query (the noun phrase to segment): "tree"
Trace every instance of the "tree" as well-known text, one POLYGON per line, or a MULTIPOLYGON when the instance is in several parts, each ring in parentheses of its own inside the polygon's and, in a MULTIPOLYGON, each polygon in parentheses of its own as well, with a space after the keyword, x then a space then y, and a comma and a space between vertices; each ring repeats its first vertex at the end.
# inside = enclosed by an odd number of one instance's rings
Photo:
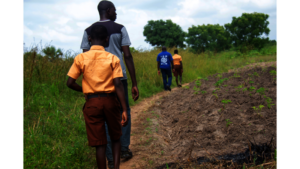
POLYGON ((230 32, 226 31, 224 27, 219 25, 220 24, 213 25, 209 24, 205 25, 204 24, 202 25, 194 26, 194 25, 188 29, 187 38, 186 42, 187 42, 192 49, 192 51, 197 53, 202 52, 206 51, 204 50, 209 50, 217 52, 223 50, 229 49, 231 46, 230 32))
POLYGON ((238 17, 239 18, 234 17, 232 18, 232 22, 225 25, 226 30, 230 32, 233 42, 234 46, 240 48, 241 52, 244 52, 251 49, 256 48, 261 49, 269 40, 269 38, 265 38, 261 36, 264 34, 268 35, 270 31, 268 27, 269 22, 267 20, 269 16, 267 14, 259 13, 255 13, 257 12, 253 13, 243 13, 242 16, 238 17))
POLYGON ((158 20, 156 21, 150 20, 147 25, 144 26, 143 36, 147 36, 146 37, 145 41, 149 43, 153 46, 161 46, 165 45, 167 47, 185 47, 185 45, 183 44, 186 33, 182 30, 180 26, 174 23, 170 20, 162 21, 164 20, 158 20))
POLYGON ((54 46, 49 46, 45 47, 43 50, 42 48, 42 52, 47 56, 45 57, 48 57, 50 61, 56 60, 57 59, 63 55, 63 54, 60 48, 56 49, 54 46))

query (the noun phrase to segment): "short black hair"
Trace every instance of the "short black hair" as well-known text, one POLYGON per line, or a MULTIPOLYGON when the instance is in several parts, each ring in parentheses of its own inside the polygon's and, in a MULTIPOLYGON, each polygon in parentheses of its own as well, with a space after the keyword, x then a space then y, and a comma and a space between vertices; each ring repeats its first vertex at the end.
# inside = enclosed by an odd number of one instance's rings
POLYGON ((111 1, 103 0, 101 1, 100 1, 97 8, 98 8, 99 15, 100 15, 104 14, 107 9, 114 7, 114 5, 111 1))
POLYGON ((174 51, 175 54, 178 54, 178 50, 176 48, 174 51))
POLYGON ((101 25, 94 25, 94 27, 93 25, 91 29, 91 33, 90 35, 91 39, 96 40, 105 40, 108 36, 108 32, 105 26, 101 25))
POLYGON ((162 46, 162 51, 166 51, 166 47, 164 46, 162 46))

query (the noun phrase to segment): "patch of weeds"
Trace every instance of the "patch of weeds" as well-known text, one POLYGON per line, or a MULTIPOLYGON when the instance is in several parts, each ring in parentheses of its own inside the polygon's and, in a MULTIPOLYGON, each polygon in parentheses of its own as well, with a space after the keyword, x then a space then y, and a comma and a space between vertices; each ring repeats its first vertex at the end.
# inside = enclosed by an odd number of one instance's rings
POLYGON ((240 89, 243 88, 243 85, 242 84, 236 87, 234 87, 240 89))
POLYGON ((230 101, 232 100, 227 100, 223 99, 221 102, 224 104, 223 107, 223 109, 225 109, 225 105, 232 102, 230 101))
POLYGON ((260 75, 256 72, 254 72, 253 74, 254 76, 258 76, 260 75))
POLYGON ((165 154, 164 153, 163 149, 161 152, 161 155, 165 154))
POLYGON ((251 86, 249 87, 249 91, 252 91, 256 89, 255 87, 251 86))
POLYGON ((272 70, 269 72, 272 76, 276 76, 276 70, 272 70))
POLYGON ((250 125, 251 125, 251 123, 247 124, 250 125))
POLYGON ((197 77, 197 81, 198 80, 202 79, 202 77, 197 77))
POLYGON ((218 78, 222 78, 222 74, 218 74, 217 76, 218 78))
POLYGON ((208 93, 205 91, 201 91, 202 94, 208 93))
POLYGON ((270 97, 268 97, 264 96, 266 103, 267 101, 267 106, 270 110, 271 106, 275 105, 276 104, 271 104, 272 100, 270 97))
POLYGON ((214 85, 218 87, 219 86, 225 81, 230 79, 226 78, 223 78, 225 79, 221 79, 217 81, 214 85))
POLYGON ((218 95, 217 94, 212 94, 217 98, 218 100, 218 95))
POLYGON ((245 92, 249 89, 245 88, 241 91, 245 92))
POLYGON ((149 122, 152 120, 149 118, 147 118, 146 121, 149 122))
POLYGON ((183 87, 185 89, 189 89, 191 87, 188 85, 183 87))
POLYGON ((199 93, 197 92, 192 93, 195 94, 195 95, 199 93))
POLYGON ((231 124, 233 123, 228 119, 224 120, 226 121, 226 127, 227 127, 231 124))
POLYGON ((204 80, 208 81, 208 78, 204 78, 204 80))
POLYGON ((212 93, 215 93, 216 91, 217 90, 213 90, 212 93))
POLYGON ((156 127, 155 131, 158 132, 158 128, 156 127))
POLYGON ((152 166, 154 162, 151 160, 149 160, 149 165, 151 165, 152 166))
POLYGON ((236 73, 232 76, 235 77, 240 77, 240 75, 236 73))
POLYGON ((250 79, 249 84, 253 84, 255 82, 251 80, 250 79))
POLYGON ((199 91, 200 89, 195 86, 194 86, 193 90, 195 91, 199 91))
POLYGON ((223 85, 223 87, 227 87, 229 85, 223 85))
POLYGON ((261 95, 264 95, 265 93, 265 89, 262 87, 261 87, 255 91, 261 95))
POLYGON ((201 80, 197 81, 194 83, 198 86, 201 86, 201 81, 199 81, 201 80))

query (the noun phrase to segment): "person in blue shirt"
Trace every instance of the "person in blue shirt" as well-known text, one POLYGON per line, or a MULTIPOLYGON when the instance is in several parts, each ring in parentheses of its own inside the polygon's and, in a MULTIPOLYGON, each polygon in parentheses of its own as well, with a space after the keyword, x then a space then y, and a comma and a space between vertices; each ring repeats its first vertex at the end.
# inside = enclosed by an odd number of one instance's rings
POLYGON ((162 47, 162 52, 158 54, 157 59, 157 63, 158 75, 162 74, 163 82, 165 91, 166 90, 172 91, 170 87, 172 82, 172 76, 171 65, 174 73, 174 67, 172 55, 168 52, 167 51, 165 46, 162 47), (167 77, 168 75, 168 79, 167 77))

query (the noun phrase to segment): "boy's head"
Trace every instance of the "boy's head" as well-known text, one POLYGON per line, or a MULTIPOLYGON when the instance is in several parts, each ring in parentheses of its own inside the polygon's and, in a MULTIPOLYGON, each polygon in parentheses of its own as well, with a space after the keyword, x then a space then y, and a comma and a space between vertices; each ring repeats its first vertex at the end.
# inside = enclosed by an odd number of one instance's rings
POLYGON ((99 15, 106 18, 110 19, 111 21, 115 21, 116 19, 116 10, 114 5, 111 1, 103 0, 101 1, 100 1, 97 8, 98 8, 99 15))
POLYGON ((164 46, 162 46, 162 51, 166 51, 166 47, 164 46))
POLYGON ((174 51, 174 54, 178 54, 178 50, 176 48, 174 51))
POLYGON ((105 45, 108 41, 108 32, 106 28, 107 27, 105 27, 101 25, 94 25, 91 29, 91 33, 89 37, 89 41, 91 42, 91 45, 98 45, 105 46, 105 45))

